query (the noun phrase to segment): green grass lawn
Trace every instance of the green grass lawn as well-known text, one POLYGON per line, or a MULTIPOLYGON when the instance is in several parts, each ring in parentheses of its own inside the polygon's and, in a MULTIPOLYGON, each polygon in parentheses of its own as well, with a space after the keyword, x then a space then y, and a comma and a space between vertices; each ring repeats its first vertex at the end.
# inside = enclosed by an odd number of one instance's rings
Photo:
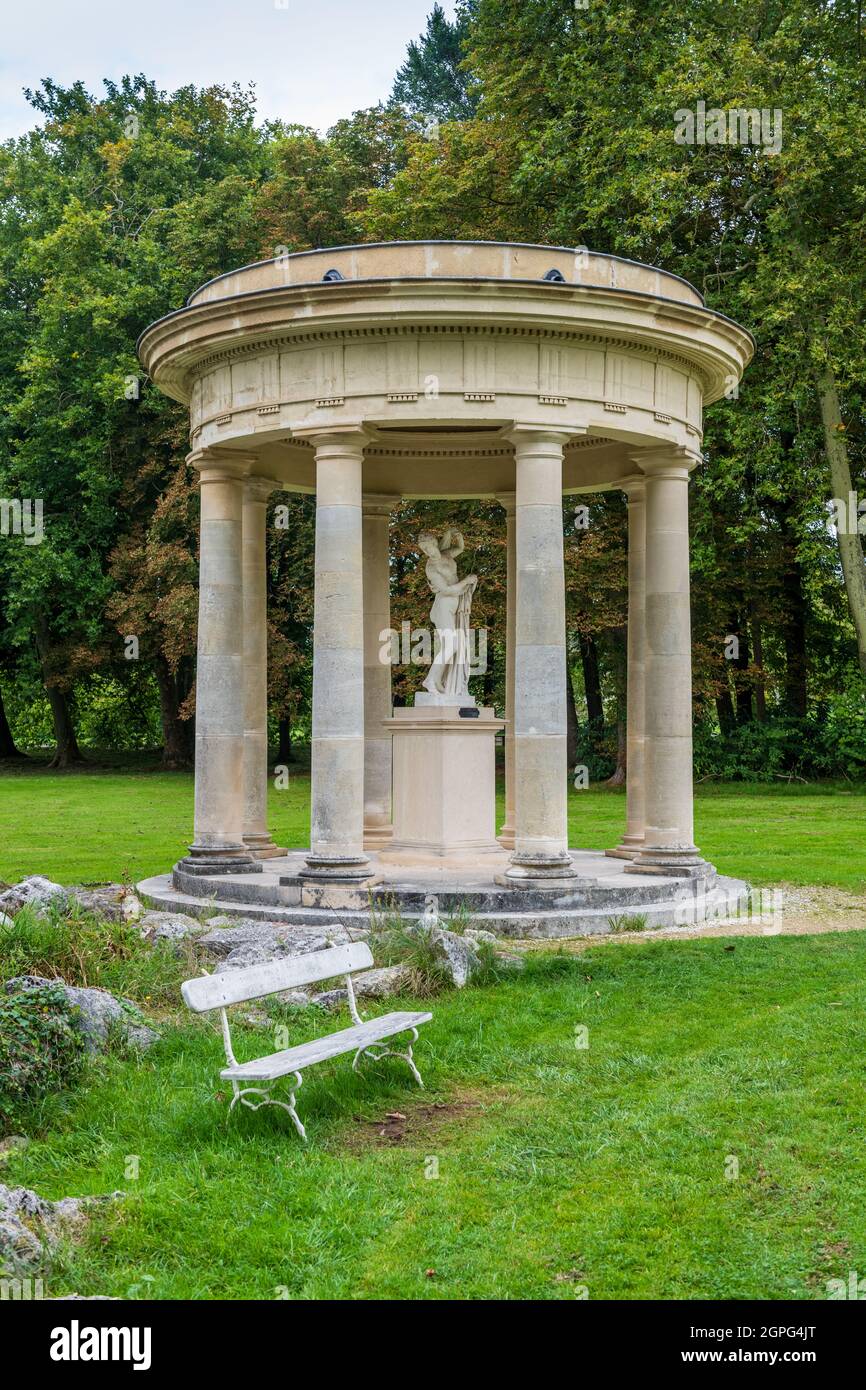
MULTIPOLYGON (((10 882, 28 873, 42 873, 62 883, 115 880, 124 874, 133 879, 169 870, 192 837, 193 793, 191 774, 130 769, 93 769, 64 773, 35 768, 0 773, 0 877, 10 882)), ((723 871, 760 885, 785 881, 866 890, 866 786, 845 784, 773 785, 724 784, 698 786, 696 802, 696 839, 702 850, 723 871)), ((615 843, 624 829, 625 793, 594 788, 570 793, 570 842, 576 847, 602 849, 615 843)), ((301 769, 292 775, 287 790, 270 792, 271 829, 279 843, 298 848, 308 843, 309 779, 301 769)))
MULTIPOLYGON (((533 958, 522 977, 437 998, 416 1052, 428 1089, 420 1092, 393 1059, 354 1077, 347 1059, 312 1070, 298 1102, 311 1139, 305 1148, 280 1110, 228 1114, 219 1089, 220 1039, 209 1020, 177 1020, 154 1050, 138 1062, 110 1058, 93 1064, 82 1088, 47 1102, 30 1148, 7 1161, 1 1180, 31 1186, 47 1197, 125 1190, 125 1198, 95 1214, 80 1245, 63 1251, 45 1290, 151 1298, 574 1299, 585 1286, 591 1299, 822 1299, 828 1280, 866 1269, 866 1055, 862 1046, 866 988, 866 933, 597 946, 579 958, 547 953, 533 958), (392 1145, 378 1134, 388 1111, 406 1116, 402 1142, 392 1145), (588 1028, 588 1048, 575 1047, 575 1028, 588 1028)), ((273 1045, 264 1033, 241 1028, 237 1051, 252 1056, 273 1045)), ((313 1035, 309 1012, 290 1025, 291 1043, 313 1035)))

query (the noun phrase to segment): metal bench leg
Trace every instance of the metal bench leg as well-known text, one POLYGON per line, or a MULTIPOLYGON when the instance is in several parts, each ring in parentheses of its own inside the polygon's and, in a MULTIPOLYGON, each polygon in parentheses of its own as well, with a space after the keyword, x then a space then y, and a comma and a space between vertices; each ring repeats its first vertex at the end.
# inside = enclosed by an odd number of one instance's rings
POLYGON ((285 1109, 290 1116, 301 1138, 306 1141, 306 1132, 295 1107, 295 1094, 303 1083, 302 1074, 295 1072, 295 1084, 291 1089, 288 1102, 271 1098, 270 1087, 240 1087, 236 1081, 232 1081, 234 1094, 230 1107, 230 1114, 238 1102, 255 1111, 266 1105, 272 1105, 285 1109), (263 1097, 256 1103, 246 1099, 250 1094, 263 1097))
POLYGON ((377 1050, 373 1047, 362 1048, 357 1051, 353 1060, 353 1069, 357 1072, 359 1059, 365 1055, 377 1061, 387 1056, 397 1057, 406 1062, 419 1086, 423 1088, 424 1084, 413 1058, 413 1050, 412 1043, 416 1042, 418 1038, 417 1028, 412 1028, 412 1042, 408 1046, 407 1051, 403 1052, 388 1048, 381 1048, 377 1050))

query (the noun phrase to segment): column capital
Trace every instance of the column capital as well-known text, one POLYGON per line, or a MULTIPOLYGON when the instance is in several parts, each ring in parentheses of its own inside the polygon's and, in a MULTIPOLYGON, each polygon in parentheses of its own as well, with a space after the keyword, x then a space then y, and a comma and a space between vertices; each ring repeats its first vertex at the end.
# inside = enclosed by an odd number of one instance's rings
POLYGON ((658 447, 637 450, 628 456, 646 476, 687 479, 701 461, 701 456, 693 453, 683 446, 671 445, 662 445, 658 447))
POLYGON ((502 438, 521 450, 533 446, 558 446, 564 449, 565 445, 570 439, 585 434, 587 430, 580 428, 560 428, 551 425, 526 422, 514 422, 511 427, 503 431, 502 438))
POLYGON ((243 480, 248 476, 253 463, 252 456, 218 452, 212 448, 194 451, 187 455, 187 463, 199 472, 201 483, 229 479, 243 480))
POLYGON ((266 503, 272 492, 283 486, 279 481, 257 475, 247 477, 244 482, 245 500, 266 503))
POLYGON ((362 506, 364 515, 387 517, 398 506, 402 499, 402 494, 380 494, 363 492, 362 497, 362 506))
POLYGON ((636 473, 619 480, 618 485, 619 489, 625 493, 629 503, 642 501, 645 499, 646 477, 645 473, 636 473))
POLYGON ((293 431, 292 438, 307 441, 312 444, 317 454, 324 451, 332 455, 343 453, 356 456, 374 438, 372 429, 360 422, 343 425, 319 426, 293 431))

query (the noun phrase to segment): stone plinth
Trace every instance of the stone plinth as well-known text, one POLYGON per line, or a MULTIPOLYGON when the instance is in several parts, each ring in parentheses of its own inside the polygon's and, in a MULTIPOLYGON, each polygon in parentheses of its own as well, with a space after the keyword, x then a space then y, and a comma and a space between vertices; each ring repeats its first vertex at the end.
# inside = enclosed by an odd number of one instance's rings
POLYGON ((464 706, 470 717, 461 717, 461 707, 440 705, 395 709, 392 718, 384 722, 393 739, 393 843, 379 858, 384 861, 403 854, 462 862, 493 853, 501 857, 502 850, 495 837, 495 737, 505 727, 490 708, 464 706))

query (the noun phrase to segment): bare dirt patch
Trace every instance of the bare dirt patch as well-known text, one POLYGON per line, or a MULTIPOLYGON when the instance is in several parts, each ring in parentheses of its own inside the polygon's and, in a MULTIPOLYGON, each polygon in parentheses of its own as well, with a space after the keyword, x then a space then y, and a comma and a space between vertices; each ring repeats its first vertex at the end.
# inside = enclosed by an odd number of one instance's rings
POLYGON ((372 1118, 358 1115, 352 1116, 355 1127, 345 1138, 348 1148, 412 1146, 427 1142, 439 1132, 455 1122, 464 1122, 483 1113, 489 1108, 492 1096, 463 1095, 452 1100, 408 1105, 372 1118))

